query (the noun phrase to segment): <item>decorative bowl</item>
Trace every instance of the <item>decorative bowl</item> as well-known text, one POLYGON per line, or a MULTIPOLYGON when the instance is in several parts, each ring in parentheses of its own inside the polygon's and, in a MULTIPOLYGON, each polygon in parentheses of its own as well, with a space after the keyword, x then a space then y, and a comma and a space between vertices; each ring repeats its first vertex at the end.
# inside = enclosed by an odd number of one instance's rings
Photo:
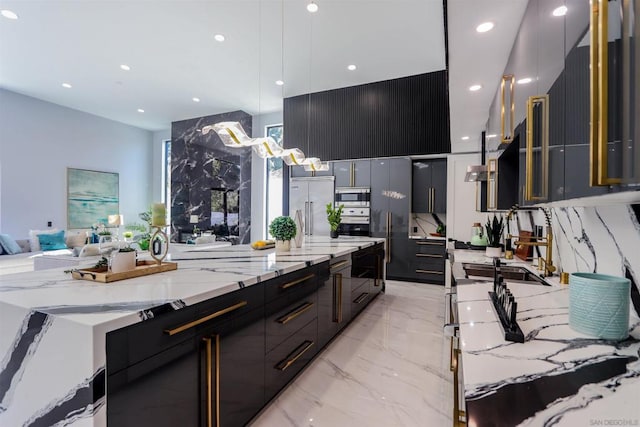
POLYGON ((629 326, 630 294, 630 280, 623 277, 592 273, 574 273, 570 275, 569 286, 570 299, 569 304, 569 324, 571 328, 578 332, 605 339, 616 340, 622 340, 628 338, 629 326))

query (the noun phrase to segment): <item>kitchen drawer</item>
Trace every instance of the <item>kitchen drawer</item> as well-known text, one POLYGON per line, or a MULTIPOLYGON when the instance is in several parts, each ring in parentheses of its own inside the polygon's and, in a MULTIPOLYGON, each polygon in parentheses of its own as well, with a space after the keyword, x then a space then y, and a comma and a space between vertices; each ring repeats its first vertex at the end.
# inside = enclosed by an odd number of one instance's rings
POLYGON ((434 240, 427 239, 423 240, 413 240, 416 249, 415 251, 416 253, 425 254, 440 255, 444 256, 446 252, 446 241, 442 240, 434 240))
POLYGON ((266 311, 267 315, 266 322, 266 351, 268 352, 288 338, 311 321, 317 318, 318 312, 318 293, 315 291, 291 302, 288 298, 282 297, 268 304, 266 311), (283 301, 288 302, 288 305, 282 306, 283 301))
POLYGON ((352 319, 361 311, 362 311, 372 298, 373 296, 371 288, 371 281, 367 281, 356 288, 352 289, 351 296, 351 305, 352 319))
POLYGON ((414 267, 418 269, 431 270, 435 270, 439 272, 444 272, 445 268, 445 258, 428 258, 417 256, 421 254, 416 254, 416 257, 413 263, 414 267))
POLYGON ((256 319, 264 316, 264 288, 261 283, 184 308, 160 314, 155 317, 130 326, 107 333, 106 338, 107 347, 114 350, 107 351, 107 365, 110 375, 137 362, 154 355, 195 336, 200 331, 213 325, 253 311, 256 319))
POLYGON ((267 303, 273 300, 281 297, 299 293, 303 294, 317 290, 318 272, 322 270, 328 270, 328 261, 317 266, 310 267, 278 277, 268 281, 265 285, 266 288, 265 295, 267 303))
POLYGON ((438 271, 437 269, 428 267, 416 266, 415 271, 415 279, 420 282, 439 284, 444 284, 445 279, 444 275, 444 271, 438 271))
POLYGON ((265 363, 266 395, 266 401, 268 401, 280 391, 312 358, 318 352, 317 337, 317 319, 314 319, 292 336, 266 354, 265 363))

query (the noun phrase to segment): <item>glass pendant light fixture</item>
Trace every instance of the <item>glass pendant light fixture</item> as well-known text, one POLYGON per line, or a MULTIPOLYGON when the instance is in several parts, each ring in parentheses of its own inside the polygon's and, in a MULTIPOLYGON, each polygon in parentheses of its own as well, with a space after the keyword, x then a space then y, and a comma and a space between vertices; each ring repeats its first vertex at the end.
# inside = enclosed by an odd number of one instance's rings
POLYGON ((284 149, 280 156, 286 164, 290 166, 297 165, 302 165, 305 159, 305 154, 298 148, 294 148, 290 149, 284 149))

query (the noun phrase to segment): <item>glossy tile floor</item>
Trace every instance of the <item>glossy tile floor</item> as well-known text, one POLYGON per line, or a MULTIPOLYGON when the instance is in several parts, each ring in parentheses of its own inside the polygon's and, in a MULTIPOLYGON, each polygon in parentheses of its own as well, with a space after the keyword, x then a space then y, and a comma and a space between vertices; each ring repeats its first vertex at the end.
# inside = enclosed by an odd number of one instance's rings
POLYGON ((307 368, 253 423, 251 427, 320 426, 334 427, 349 426, 451 426, 452 398, 452 375, 449 369, 449 344, 443 336, 444 310, 444 288, 440 286, 402 282, 388 281, 386 291, 367 307, 307 368))

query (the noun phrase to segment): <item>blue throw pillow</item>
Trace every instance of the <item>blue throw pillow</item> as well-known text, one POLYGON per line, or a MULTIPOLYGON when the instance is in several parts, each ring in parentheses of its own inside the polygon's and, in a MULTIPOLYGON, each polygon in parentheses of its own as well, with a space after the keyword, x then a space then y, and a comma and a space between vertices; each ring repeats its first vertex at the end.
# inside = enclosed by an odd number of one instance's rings
POLYGON ((65 242, 64 230, 60 230, 59 232, 48 234, 39 234, 37 235, 42 251, 47 251, 63 249, 67 249, 67 246, 65 242))
POLYGON ((0 234, 0 245, 5 253, 9 255, 14 254, 22 253, 22 250, 12 237, 7 234, 0 234))

